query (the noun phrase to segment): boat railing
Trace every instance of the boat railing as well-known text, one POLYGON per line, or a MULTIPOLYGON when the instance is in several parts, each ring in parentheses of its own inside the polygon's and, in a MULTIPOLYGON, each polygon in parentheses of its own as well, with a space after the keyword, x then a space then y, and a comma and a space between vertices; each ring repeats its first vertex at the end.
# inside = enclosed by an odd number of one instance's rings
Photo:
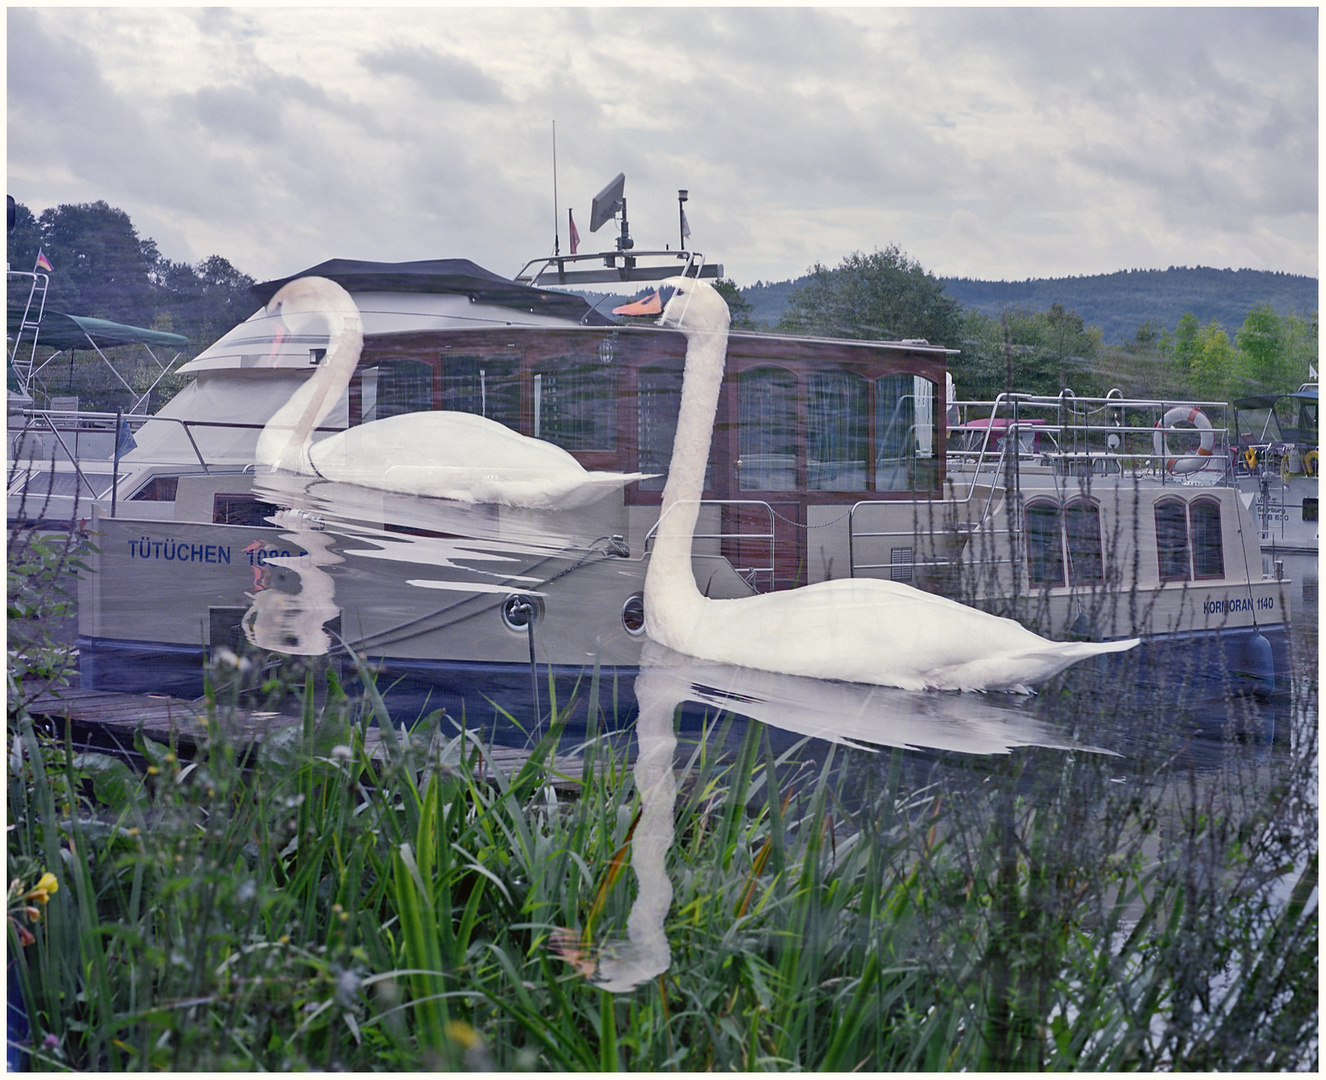
MULTIPOLYGON (((917 555, 917 533, 915 528, 866 529, 856 520, 872 511, 887 511, 898 504, 881 500, 859 500, 848 510, 848 577, 871 576, 870 571, 888 571, 888 579, 912 584, 919 571, 940 573, 960 566, 959 551, 966 543, 970 534, 984 529, 994 516, 989 502, 982 506, 979 518, 973 521, 956 512, 972 503, 970 495, 962 499, 945 500, 934 505, 939 517, 952 519, 952 526, 947 530, 957 545, 949 545, 942 539, 937 546, 934 541, 935 531, 931 533, 932 551, 923 557, 917 555), (859 544, 872 541, 878 542, 878 547, 888 547, 889 562, 868 562, 860 555, 859 544)), ((987 565, 1011 562, 1011 557, 996 556, 983 562, 987 565)))
POLYGON ((660 281, 672 277, 720 278, 724 269, 721 264, 707 264, 702 253, 687 250, 639 251, 630 250, 541 257, 528 262, 513 278, 517 283, 534 287, 578 287, 586 285, 660 281))
POLYGON ((1067 391, 1055 397, 1005 393, 991 402, 956 402, 959 422, 948 428, 947 469, 950 476, 969 475, 972 487, 984 475, 1008 470, 1008 465, 1047 467, 1058 475, 1077 476, 1109 474, 1147 476, 1164 483, 1229 484, 1234 465, 1224 403, 1151 399, 1126 399, 1116 391, 1103 398, 1084 398, 1067 391), (1196 436, 1201 446, 1190 449, 1185 446, 1196 436), (1011 461, 1003 451, 1011 450, 1015 456, 1011 461))
MULTIPOLYGON (((127 425, 129 434, 150 422, 154 425, 175 424, 181 429, 187 440, 197 466, 205 475, 214 475, 216 471, 232 472, 243 462, 210 460, 194 433, 199 430, 250 431, 261 432, 266 424, 229 421, 208 421, 156 415, 93 412, 84 410, 29 409, 22 412, 25 422, 23 429, 11 431, 13 460, 29 478, 39 472, 45 472, 55 463, 43 454, 40 459, 23 454, 24 441, 36 434, 50 433, 64 456, 72 465, 77 478, 77 487, 91 498, 102 498, 107 493, 89 479, 78 439, 79 434, 96 433, 104 435, 115 432, 114 452, 99 459, 111 467, 109 490, 114 504, 119 484, 122 454, 127 452, 122 432, 127 425), (24 463, 24 456, 32 458, 24 463)), ((194 468, 193 461, 184 466, 175 456, 159 463, 141 456, 135 463, 142 465, 168 464, 178 468, 194 468)), ((329 434, 344 430, 338 427, 323 426, 314 430, 329 434)))
MULTIPOLYGON (((776 556, 775 512, 770 504, 761 500, 737 499, 703 500, 699 503, 701 511, 707 508, 746 508, 758 511, 761 521, 768 523, 765 531, 727 530, 721 528, 717 533, 694 532, 693 541, 718 541, 720 545, 726 544, 730 553, 733 544, 750 545, 767 545, 768 565, 739 566, 734 563, 732 568, 757 592, 769 591, 773 588, 776 556)), ((656 535, 659 523, 655 522, 645 535, 644 550, 648 552, 656 535)), ((731 516, 738 521, 742 520, 741 514, 731 516)))

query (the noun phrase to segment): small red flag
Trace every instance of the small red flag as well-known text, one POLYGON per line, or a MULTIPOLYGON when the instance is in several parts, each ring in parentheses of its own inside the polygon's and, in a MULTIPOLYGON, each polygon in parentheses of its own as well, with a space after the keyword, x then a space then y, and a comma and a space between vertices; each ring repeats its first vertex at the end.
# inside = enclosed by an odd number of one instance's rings
POLYGON ((570 246, 571 254, 576 254, 580 240, 578 231, 575 225, 571 209, 568 209, 569 228, 570 236, 570 246))
POLYGON ((52 266, 44 254, 44 251, 39 249, 39 252, 36 261, 37 268, 50 272, 54 272, 52 266))

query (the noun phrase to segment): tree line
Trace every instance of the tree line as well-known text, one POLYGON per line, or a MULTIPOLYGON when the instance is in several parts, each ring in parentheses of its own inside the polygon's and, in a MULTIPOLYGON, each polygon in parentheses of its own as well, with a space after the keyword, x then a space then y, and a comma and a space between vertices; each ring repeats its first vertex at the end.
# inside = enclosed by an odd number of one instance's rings
MULTIPOLYGON (((212 255, 193 265, 164 258, 151 238, 140 238, 127 213, 102 201, 85 204, 66 204, 43 211, 38 218, 24 205, 16 202, 13 228, 8 233, 7 260, 10 271, 33 270, 40 251, 52 266, 46 306, 51 310, 181 334, 190 340, 189 356, 196 354, 256 310, 257 301, 249 291, 255 280, 219 255, 212 255)), ((14 307, 24 304, 28 294, 11 286, 7 293, 12 323, 14 307)))
MULTIPOLYGON (((1066 386, 1079 395, 1098 396, 1117 386, 1128 396, 1185 395, 1210 401, 1295 388, 1317 361, 1317 316, 1280 312, 1268 303, 1255 304, 1232 337, 1214 317, 1204 324, 1189 311, 1172 328, 1148 318, 1126 343, 1105 346, 1101 329, 1058 300, 1043 307, 1005 302, 1000 310, 964 305, 944 282, 892 244, 880 251, 850 253, 832 268, 818 263, 792 287, 774 330, 786 333, 868 340, 922 339, 957 350, 948 363, 962 399, 987 399, 1007 390, 1053 395, 1066 386)), ((256 310, 252 279, 218 254, 192 264, 165 259, 151 238, 140 238, 127 213, 102 202, 60 205, 36 215, 18 203, 6 246, 10 270, 33 268, 40 251, 52 265, 47 308, 182 334, 191 341, 185 356, 195 355, 256 310)), ((734 328, 755 328, 752 304, 731 280, 717 283, 732 311, 734 328)), ((85 394, 88 404, 115 405, 113 383, 85 394)), ((27 291, 10 287, 8 297, 11 334, 27 291)), ((68 374, 70 392, 75 388, 72 357, 68 374)))
MULTIPOLYGON (((1102 396, 1115 387, 1132 397, 1184 395, 1204 400, 1225 401, 1248 394, 1284 392, 1307 380, 1318 355, 1317 313, 1279 312, 1269 303, 1254 304, 1232 337, 1214 316, 1205 324, 1189 311, 1170 329, 1148 318, 1127 342, 1106 346, 1102 330, 1057 300, 1039 310, 1028 304, 1005 303, 999 312, 965 306, 946 289, 946 283, 892 245, 872 253, 853 252, 832 269, 818 263, 792 288, 775 331, 875 340, 921 338, 959 351, 948 360, 961 399, 989 399, 1004 391, 1054 395, 1067 386, 1080 396, 1102 396)), ((733 308, 734 325, 754 326, 749 303, 733 308)))

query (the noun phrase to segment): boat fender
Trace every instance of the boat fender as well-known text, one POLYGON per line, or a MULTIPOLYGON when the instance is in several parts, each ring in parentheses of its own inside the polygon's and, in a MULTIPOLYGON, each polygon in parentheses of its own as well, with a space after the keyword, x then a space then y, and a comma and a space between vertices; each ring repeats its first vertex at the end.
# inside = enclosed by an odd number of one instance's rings
POLYGON ((1161 421, 1155 425, 1153 436, 1153 449, 1156 456, 1164 460, 1165 468, 1172 473, 1184 473, 1202 470, 1209 462, 1214 452, 1214 432, 1209 420, 1201 410, 1194 407, 1177 406, 1167 411, 1161 421), (1200 436, 1200 445, 1194 454, 1172 455, 1167 444, 1166 430, 1180 422, 1188 422, 1195 426, 1200 436))
POLYGON ((1316 475, 1318 466, 1319 458, 1318 450, 1310 450, 1303 456, 1302 461, 1303 470, 1306 475, 1316 475))
POLYGON ((1244 453, 1244 462, 1248 471, 1255 471, 1257 464, 1257 451, 1255 447, 1248 447, 1244 453))
POLYGON ((1263 696, 1273 694, 1275 687, 1275 669, 1271 643, 1259 632, 1255 632, 1245 644, 1243 670, 1238 673, 1245 676, 1255 694, 1263 696))

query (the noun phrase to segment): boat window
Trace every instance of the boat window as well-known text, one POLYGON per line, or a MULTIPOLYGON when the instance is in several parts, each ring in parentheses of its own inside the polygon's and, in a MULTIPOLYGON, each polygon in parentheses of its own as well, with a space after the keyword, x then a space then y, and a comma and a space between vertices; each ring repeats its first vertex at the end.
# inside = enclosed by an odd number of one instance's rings
POLYGON ((798 438, 796 378, 790 371, 776 367, 759 367, 742 372, 739 381, 740 414, 739 463, 740 490, 793 490, 797 488, 797 470, 798 438))
POLYGON ((1033 500, 1026 505, 1026 524, 1028 577, 1031 584, 1048 586, 1063 585, 1065 580, 1059 504, 1046 500, 1033 500))
POLYGON ((155 476, 137 492, 132 497, 132 501, 163 501, 174 502, 177 496, 179 478, 175 476, 155 476))
POLYGON ((1192 539, 1194 576, 1198 579, 1223 578, 1224 574, 1220 504, 1216 499, 1198 498, 1192 502, 1189 509, 1192 539))
POLYGON ((1190 579, 1190 570, 1187 525, 1187 516, 1183 502, 1176 499, 1168 499, 1155 503, 1155 517, 1159 576, 1161 581, 1184 581, 1190 579))
POLYGON ((446 354, 441 363, 441 405, 443 409, 470 413, 492 419, 516 431, 520 430, 521 403, 520 396, 520 357, 512 354, 462 355, 455 356, 446 354))
MULTIPOLYGON (((638 471, 660 475, 639 482, 640 490, 661 491, 664 485, 672 450, 679 410, 683 373, 681 367, 673 369, 653 368, 641 369, 638 375, 637 408, 638 471)), ((713 447, 711 442, 710 459, 706 470, 705 489, 712 488, 712 463, 713 447)))
POLYGON ((934 383, 916 375, 888 375, 875 379, 876 471, 876 489, 883 491, 932 491, 938 488, 938 472, 936 430, 936 408, 939 400, 934 383))
POLYGON ((265 526, 271 524, 271 518, 280 510, 276 505, 259 499, 251 494, 237 493, 218 493, 214 495, 212 522, 218 524, 248 526, 265 526))
POLYGON ((1064 522, 1067 541, 1070 580, 1074 584, 1098 583, 1104 580, 1102 543, 1099 510, 1095 503, 1086 499, 1077 499, 1066 504, 1064 512, 1064 522))
POLYGON ((861 491, 867 488, 868 446, 868 381, 863 377, 848 371, 814 371, 807 376, 807 487, 813 490, 861 491))
POLYGON ((431 410, 433 406, 432 383, 432 366, 424 361, 405 357, 384 359, 362 369, 359 374, 360 384, 360 422, 365 423, 407 413, 431 410))
POLYGON ((547 440, 569 451, 612 451, 616 449, 616 385, 617 369, 600 362, 596 355, 586 356, 581 355, 550 358, 537 364, 533 376, 533 436, 547 440))

